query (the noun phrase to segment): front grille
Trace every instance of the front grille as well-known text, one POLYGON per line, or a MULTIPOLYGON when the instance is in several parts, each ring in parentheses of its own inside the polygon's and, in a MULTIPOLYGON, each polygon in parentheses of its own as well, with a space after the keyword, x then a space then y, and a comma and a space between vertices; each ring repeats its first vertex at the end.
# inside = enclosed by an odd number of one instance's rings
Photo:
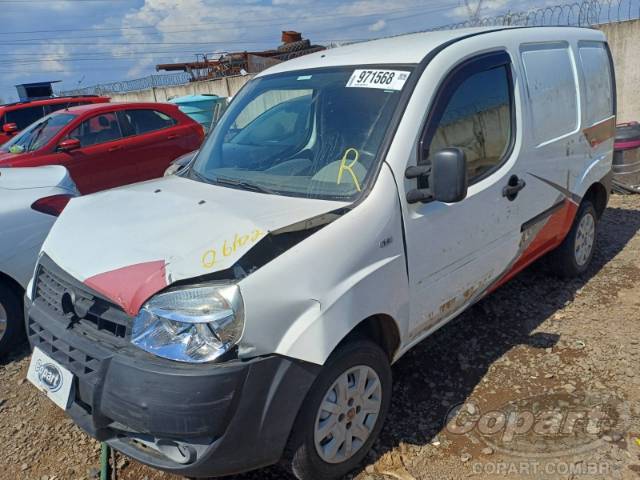
POLYGON ((61 321, 69 324, 70 328, 81 327, 88 333, 95 333, 105 340, 119 343, 127 338, 130 322, 128 315, 119 307, 91 292, 87 287, 58 269, 54 266, 45 266, 42 261, 38 268, 36 279, 34 300, 39 301, 41 305, 52 313, 61 321), (86 314, 80 317, 65 310, 63 306, 63 295, 72 291, 76 301, 90 305, 86 314))
POLYGON ((33 319, 29 318, 28 330, 29 336, 33 346, 39 348, 48 355, 63 365, 79 378, 85 379, 92 376, 98 369, 100 365, 100 360, 91 355, 72 346, 45 329, 33 319))

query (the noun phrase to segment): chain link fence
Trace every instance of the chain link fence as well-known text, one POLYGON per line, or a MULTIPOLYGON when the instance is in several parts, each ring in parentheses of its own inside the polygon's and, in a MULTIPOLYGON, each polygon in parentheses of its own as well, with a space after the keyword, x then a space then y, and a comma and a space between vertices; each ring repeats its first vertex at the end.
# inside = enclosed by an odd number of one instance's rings
MULTIPOLYGON (((483 26, 567 26, 596 27, 600 25, 638 19, 640 18, 640 0, 584 0, 574 2, 533 8, 526 11, 510 12, 490 17, 485 17, 477 21, 468 21, 444 25, 422 31, 434 31, 483 26)), ((162 75, 153 75, 138 79, 98 85, 59 92, 59 95, 84 95, 91 94, 104 95, 149 89, 156 87, 182 85, 188 83, 191 79, 191 74, 184 72, 172 74, 162 75)))

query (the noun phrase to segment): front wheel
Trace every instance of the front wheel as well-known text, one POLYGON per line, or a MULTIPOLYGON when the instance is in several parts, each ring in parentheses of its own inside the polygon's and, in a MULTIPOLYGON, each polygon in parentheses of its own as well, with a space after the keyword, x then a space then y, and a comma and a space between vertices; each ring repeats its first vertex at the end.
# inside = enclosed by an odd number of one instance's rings
POLYGON ((388 357, 379 346, 369 340, 356 340, 341 347, 330 357, 310 391, 296 420, 288 449, 291 470, 299 480, 327 480, 340 478, 359 466, 379 434, 389 408, 392 382, 388 357))
POLYGON ((598 227, 598 216, 593 204, 587 200, 580 205, 571 229, 562 243, 551 255, 552 267, 555 273, 562 277, 567 278, 574 277, 583 274, 588 268, 592 260, 594 253, 598 227))

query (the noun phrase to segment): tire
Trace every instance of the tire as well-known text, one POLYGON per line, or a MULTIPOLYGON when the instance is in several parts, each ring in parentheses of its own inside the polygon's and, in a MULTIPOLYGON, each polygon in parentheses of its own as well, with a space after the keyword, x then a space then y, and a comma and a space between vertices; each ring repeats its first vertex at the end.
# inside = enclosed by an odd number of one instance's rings
POLYGON ((564 240, 559 247, 551 253, 550 257, 552 270, 557 275, 563 278, 570 278, 578 276, 584 273, 590 265, 594 254, 598 228, 598 216, 594 206, 589 200, 584 200, 580 206, 571 229, 564 240), (577 248, 580 244, 581 248, 577 248))
POLYGON ((19 296, 14 290, 5 284, 0 283, 0 356, 7 354, 24 336, 23 305, 19 296))
POLYGON ((331 355, 309 392, 297 417, 285 456, 285 466, 300 480, 328 480, 341 478, 361 464, 381 430, 390 404, 392 382, 390 365, 387 355, 379 346, 368 340, 355 340, 341 347, 331 355), (367 397, 370 401, 368 408, 379 406, 378 414, 369 414, 362 408, 363 396, 358 396, 359 378, 365 378, 363 391, 370 389, 374 392, 367 397), (335 425, 344 436, 344 440, 336 441, 332 433, 318 433, 319 442, 316 442, 316 431, 322 430, 321 423, 328 429, 330 425, 335 425), (346 396, 344 402, 339 402, 338 382, 341 378, 347 380, 346 396), (338 411, 332 413, 320 408, 326 398, 328 402, 334 399, 338 411), (350 456, 346 453, 347 436, 351 436, 353 452, 350 456), (338 444, 337 453, 332 460, 328 461, 333 443, 338 444), (369 433, 364 441, 355 435, 369 433), (341 403, 347 408, 346 413, 337 406, 341 403), (374 386, 376 377, 379 381, 379 387, 374 386), (320 450, 324 452, 321 457, 320 450))
POLYGON ((284 53, 295 52, 308 49, 311 45, 309 39, 305 39, 299 41, 288 43, 281 45, 277 48, 277 52, 284 53))

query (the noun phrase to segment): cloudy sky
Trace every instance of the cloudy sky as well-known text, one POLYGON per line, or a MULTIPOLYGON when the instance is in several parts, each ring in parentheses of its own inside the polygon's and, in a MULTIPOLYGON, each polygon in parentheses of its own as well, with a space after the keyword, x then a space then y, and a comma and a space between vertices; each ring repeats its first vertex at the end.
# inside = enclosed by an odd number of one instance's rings
MULTIPOLYGON (((463 0, 358 0, 354 1, 324 0, 134 0, 0 0, 0 98, 6 102, 16 100, 14 84, 36 81, 61 80, 60 89, 70 89, 114 81, 138 78, 154 73, 156 63, 194 60, 197 54, 227 51, 258 50, 276 47, 282 30, 299 30, 316 44, 378 37, 420 30, 467 19, 469 12, 463 0)), ((524 0, 483 0, 480 14, 484 16, 511 10, 524 10, 547 1, 531 2, 524 0)))

